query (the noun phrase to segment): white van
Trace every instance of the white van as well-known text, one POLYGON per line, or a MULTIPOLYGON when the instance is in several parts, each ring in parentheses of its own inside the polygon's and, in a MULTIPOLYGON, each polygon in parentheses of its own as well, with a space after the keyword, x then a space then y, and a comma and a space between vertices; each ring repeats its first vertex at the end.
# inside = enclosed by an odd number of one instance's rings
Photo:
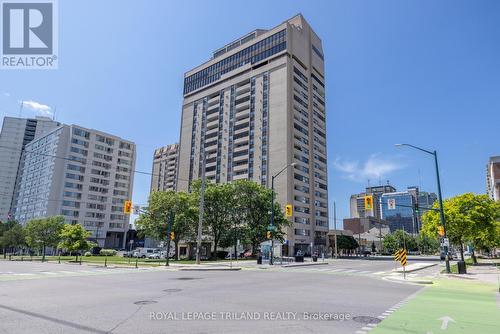
POLYGON ((134 252, 132 257, 143 258, 149 257, 149 255, 160 252, 160 250, 156 248, 137 248, 134 252))

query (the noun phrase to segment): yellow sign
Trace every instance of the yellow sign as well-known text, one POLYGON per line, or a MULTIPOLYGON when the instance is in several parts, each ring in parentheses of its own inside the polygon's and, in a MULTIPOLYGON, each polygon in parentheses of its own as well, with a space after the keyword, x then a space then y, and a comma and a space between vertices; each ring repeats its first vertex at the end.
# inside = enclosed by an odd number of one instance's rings
POLYGON ((373 196, 371 195, 369 196, 365 196, 364 198, 365 206, 365 210, 372 210, 373 208, 373 196))
POLYGON ((127 199, 124 203, 123 213, 124 212, 126 214, 131 214, 132 208, 132 201, 128 200, 127 199))
POLYGON ((444 227, 442 226, 438 226, 438 234, 442 237, 444 237, 445 233, 444 232, 444 227))
POLYGON ((406 266, 407 262, 407 254, 405 249, 400 249, 395 252, 394 257, 395 261, 399 261, 400 262, 402 266, 406 266))
POLYGON ((293 213, 293 208, 291 204, 287 204, 285 208, 285 214, 286 218, 288 218, 292 217, 293 213))

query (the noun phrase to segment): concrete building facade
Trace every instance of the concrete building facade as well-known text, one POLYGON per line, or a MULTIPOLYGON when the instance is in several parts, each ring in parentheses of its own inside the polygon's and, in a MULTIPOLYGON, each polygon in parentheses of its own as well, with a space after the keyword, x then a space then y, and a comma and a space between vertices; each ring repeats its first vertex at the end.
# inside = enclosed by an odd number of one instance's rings
POLYGON ((380 199, 382 194, 387 193, 396 192, 396 188, 388 184, 386 185, 376 186, 370 187, 366 187, 365 192, 351 195, 350 200, 350 218, 364 218, 373 217, 379 219, 381 218, 380 204, 380 199), (373 209, 369 210, 365 209, 365 196, 373 196, 373 209))
POLYGON ((46 117, 26 118, 4 117, 2 127, 0 134, 0 221, 7 220, 13 217, 13 208, 16 203, 15 193, 20 181, 21 176, 19 172, 22 168, 23 164, 25 146, 35 138, 41 136, 61 124, 46 117))
POLYGON ((178 144, 171 144, 166 146, 156 149, 153 156, 153 162, 151 183, 150 192, 159 191, 176 190, 176 183, 177 179, 176 177, 178 157, 178 144))
POLYGON ((487 167, 487 193, 491 199, 496 201, 500 201, 500 156, 495 156, 490 158, 487 167))
POLYGON ((288 203, 293 204, 294 210, 291 227, 286 230, 284 253, 290 255, 300 250, 307 254, 327 248, 328 217, 326 124, 324 59, 321 41, 300 14, 269 30, 256 30, 215 51, 212 59, 186 73, 184 80, 184 96, 179 147, 179 160, 177 172, 177 190, 187 190, 191 181, 201 178, 204 167, 207 180, 218 183, 229 182, 240 179, 248 179, 270 188, 271 177, 285 166, 295 162, 295 166, 284 171, 275 181, 277 199, 283 208, 288 203))
POLYGON ((117 248, 125 248, 126 234, 129 228, 129 217, 123 214, 123 203, 132 196, 136 152, 134 143, 109 134, 75 125, 62 125, 27 144, 21 180, 17 196, 18 200, 15 209, 15 219, 24 224, 31 219, 63 214, 67 223, 79 224, 92 233, 91 238, 102 247, 117 248))

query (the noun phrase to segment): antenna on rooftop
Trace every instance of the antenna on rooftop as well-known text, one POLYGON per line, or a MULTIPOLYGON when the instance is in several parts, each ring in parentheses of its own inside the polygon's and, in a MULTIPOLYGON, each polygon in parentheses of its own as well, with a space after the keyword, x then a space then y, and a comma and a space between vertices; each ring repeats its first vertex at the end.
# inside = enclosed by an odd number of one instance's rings
POLYGON ((24 103, 25 102, 21 101, 20 102, 19 117, 23 116, 22 115, 23 107, 24 103))

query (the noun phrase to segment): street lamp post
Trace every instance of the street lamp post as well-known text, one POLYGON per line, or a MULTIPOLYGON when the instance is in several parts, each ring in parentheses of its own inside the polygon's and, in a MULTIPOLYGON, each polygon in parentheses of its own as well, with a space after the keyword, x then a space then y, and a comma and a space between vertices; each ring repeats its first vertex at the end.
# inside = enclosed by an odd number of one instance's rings
MULTIPOLYGON (((278 173, 272 176, 271 181, 272 198, 271 199, 271 210, 270 227, 272 233, 274 230, 274 199, 275 195, 274 190, 274 180, 284 171, 289 167, 294 166, 295 166, 296 162, 292 162, 294 163, 288 164, 281 169, 278 173)), ((274 238, 275 237, 271 236, 271 246, 269 264, 273 266, 274 244, 274 238)))
MULTIPOLYGON (((434 156, 435 167, 437 183, 438 193, 439 206, 441 225, 442 223, 444 234, 444 238, 448 237, 447 236, 446 231, 446 223, 444 214, 444 210, 442 196, 439 169, 437 155, 437 150, 432 151, 426 150, 422 148, 409 144, 396 144, 395 146, 399 147, 404 146, 412 147, 413 148, 434 156)), ((451 273, 448 253, 448 247, 444 246, 445 253, 446 271, 447 273, 451 273)))

